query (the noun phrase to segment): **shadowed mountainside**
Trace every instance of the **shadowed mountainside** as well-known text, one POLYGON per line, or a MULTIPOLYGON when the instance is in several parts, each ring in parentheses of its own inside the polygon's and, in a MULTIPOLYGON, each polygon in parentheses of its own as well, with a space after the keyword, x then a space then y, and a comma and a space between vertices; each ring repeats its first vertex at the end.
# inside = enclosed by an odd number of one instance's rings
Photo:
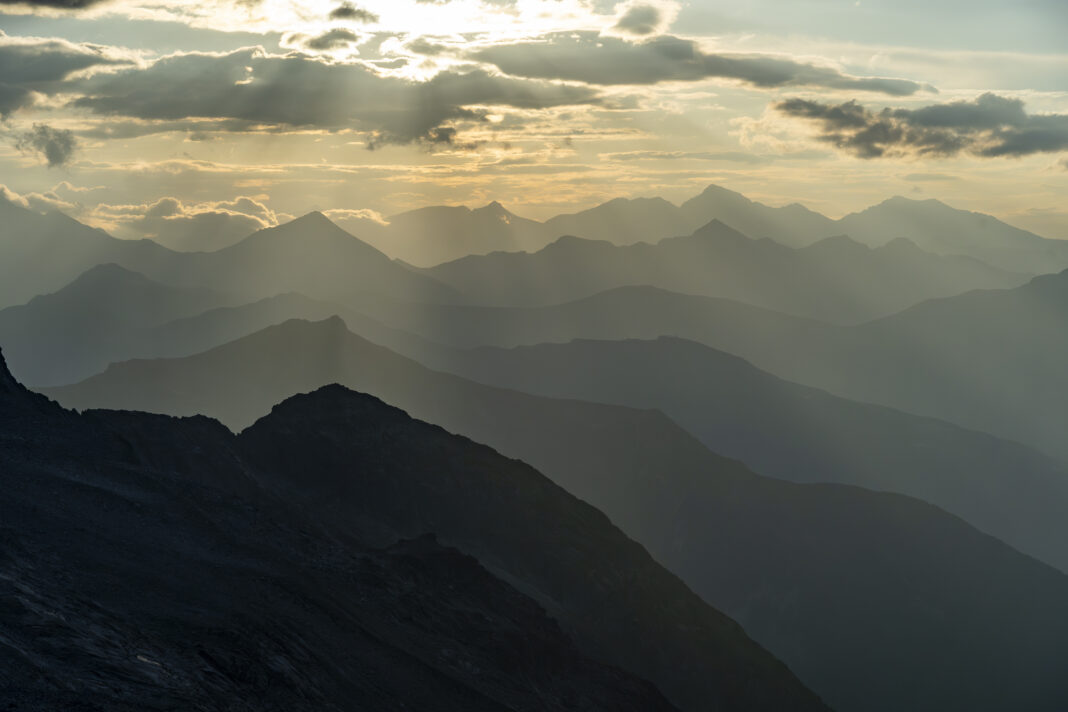
POLYGON ((671 708, 652 686, 603 662, 645 671, 686 709, 826 709, 781 664, 747 638, 739 626, 705 604, 598 513, 520 462, 410 417, 374 398, 333 386, 287 400, 237 438, 209 418, 180 419, 129 412, 92 411, 78 416, 23 390, 0 365, 0 475, 6 495, 0 502, 0 611, 6 643, 0 650, 0 692, 23 709, 43 710, 76 705, 123 710, 163 707, 187 709, 342 710, 393 707, 451 710, 555 709, 638 710, 671 708))
POLYGON ((0 308, 25 303, 34 296, 58 290, 94 266, 107 263, 142 264, 165 260, 175 253, 149 240, 129 241, 119 240, 57 212, 42 215, 12 203, 0 193, 0 277, 0 308))
MULTIPOLYGON (((1018 703, 1028 709, 1058 709, 1068 698, 1058 663, 1068 651, 1068 578, 932 506, 905 497, 838 485, 800 485, 754 475, 737 462, 716 456, 658 412, 536 397, 480 385, 454 376, 432 372, 348 333, 339 318, 318 324, 290 322, 190 358, 122 363, 78 386, 48 391, 69 405, 131 407, 175 413, 209 412, 235 427, 249 422, 277 399, 334 381, 378 395, 415 414, 528 461, 574 494, 598 506, 713 605, 727 612, 837 710, 940 710, 953 707, 995 711, 1018 703)), ((295 430, 313 437, 320 426, 318 412, 307 410, 289 420, 295 430)), ((280 443, 271 459, 297 472, 308 472, 305 461, 280 443)), ((639 670, 678 701, 664 677, 639 670)), ((285 442, 288 431, 270 432, 262 440, 285 442)), ((469 500, 466 509, 482 512, 488 507, 469 500)), ((340 460, 315 472, 339 468, 340 460)))
POLYGON ((0 310, 0 342, 9 344, 6 354, 10 368, 24 382, 36 385, 48 385, 75 382, 100 371, 118 356, 128 358, 137 352, 130 342, 133 335, 160 324, 238 302, 234 296, 207 290, 172 287, 158 283, 113 264, 94 267, 57 292, 36 297, 26 304, 0 310))
MULTIPOLYGON (((353 329, 378 343, 386 343, 411 350, 429 347, 423 339, 385 326, 375 320, 337 304, 288 293, 253 302, 229 306, 237 301, 234 296, 193 288, 178 288, 165 285, 115 265, 105 265, 93 268, 56 293, 33 298, 29 303, 0 311, 0 341, 12 344, 7 353, 9 367, 21 382, 37 387, 60 385, 80 381, 102 371, 109 363, 137 358, 173 357, 191 355, 292 318, 322 319, 341 313, 353 329)), ((390 302, 380 296, 366 303, 390 302)))
POLYGON ((846 399, 768 375, 741 359, 687 340, 663 337, 655 341, 586 341, 505 349, 487 347, 464 351, 425 346, 414 356, 427 365, 484 383, 546 396, 659 409, 716 452, 740 459, 762 474, 798 482, 836 482, 909 495, 940 506, 1024 552, 1068 571, 1068 526, 1062 513, 1068 508, 1068 466, 1018 444, 940 421, 846 399))
MULTIPOLYGON (((944 419, 1029 444, 1062 459, 1068 459, 1068 443, 1063 436, 1068 426, 1068 371, 1063 367, 1068 355, 1068 272, 1038 277, 1017 289, 977 291, 947 299, 932 300, 887 318, 851 328, 832 330, 798 340, 784 336, 779 343, 793 351, 791 356, 773 349, 753 353, 767 368, 789 379, 821 387, 851 398, 878 403, 944 419)), ((743 348, 728 349, 746 356, 743 348)))

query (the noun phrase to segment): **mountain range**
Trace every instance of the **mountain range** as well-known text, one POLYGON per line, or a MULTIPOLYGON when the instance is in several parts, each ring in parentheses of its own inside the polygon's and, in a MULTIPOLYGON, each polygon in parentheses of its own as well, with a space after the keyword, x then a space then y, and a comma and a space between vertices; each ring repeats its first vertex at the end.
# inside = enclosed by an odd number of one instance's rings
POLYGON ((834 220, 796 203, 774 208, 717 185, 710 185, 697 195, 677 205, 662 198, 616 198, 584 211, 556 216, 540 222, 520 217, 495 201, 477 210, 457 205, 422 208, 388 217, 383 221, 359 219, 347 223, 355 233, 385 253, 423 268, 468 256, 500 251, 537 251, 562 236, 570 235, 620 245, 649 242, 690 234, 716 219, 755 239, 769 238, 786 246, 805 247, 826 238, 844 235, 875 248, 901 237, 910 240, 927 252, 945 255, 967 255, 1011 272, 1038 273, 1068 268, 1068 243, 1047 239, 1005 223, 989 215, 956 209, 934 199, 917 200, 896 196, 874 206, 834 220))
POLYGON ((580 399, 662 411, 715 452, 740 459, 761 474, 797 482, 836 482, 913 496, 939 506, 1022 551, 1068 571, 1068 527, 1062 514, 1068 507, 1068 466, 1022 445, 931 418, 846 399, 777 378, 732 355, 677 338, 662 337, 654 341, 578 341, 503 349, 486 347, 465 351, 423 345, 417 357, 427 365, 484 383, 551 397, 580 399))
POLYGON ((282 292, 295 291, 311 297, 343 302, 368 293, 420 301, 459 301, 457 292, 396 262, 333 224, 320 213, 312 213, 280 226, 259 231, 236 244, 214 252, 175 252, 148 240, 132 241, 116 239, 57 213, 40 215, 0 198, 0 219, 5 222, 0 244, 0 308, 24 303, 34 296, 57 291, 83 273, 101 264, 113 263, 170 286, 213 290, 239 295, 247 300, 270 297, 282 292))
POLYGON ((1019 286, 1028 276, 998 270, 971 258, 928 254, 903 238, 873 250, 846 237, 827 238, 804 248, 790 248, 768 239, 753 240, 716 219, 689 236, 624 246, 569 237, 562 238, 536 253, 496 253, 484 256, 469 256, 422 272, 464 293, 478 303, 499 306, 537 306, 563 303, 622 286, 647 285, 682 293, 729 298, 781 312, 833 322, 855 323, 894 313, 925 299, 952 295, 979 288, 1019 286))
POLYGON ((78 415, 26 391, 0 365, 0 479, 3 483, 0 609, 5 618, 5 645, 0 648, 0 694, 21 709, 89 708, 127 710, 150 708, 308 710, 402 707, 449 710, 570 709, 673 710, 647 678, 684 709, 826 709, 783 665, 750 640, 736 623, 709 607, 599 513, 521 463, 409 416, 371 397, 333 386, 287 400, 238 437, 205 417, 179 419, 128 412, 93 411, 78 415))
MULTIPOLYGON (((754 639, 786 663, 806 684, 837 710, 943 709, 960 703, 971 709, 1000 709, 1025 699, 1024 707, 1067 698, 1054 664, 1068 638, 1055 621, 1068 621, 1068 577, 1020 553, 941 510, 910 498, 835 484, 800 485, 753 474, 740 463, 715 455, 659 412, 531 396, 433 372, 349 333, 339 318, 317 323, 291 321, 192 357, 125 362, 79 385, 45 391, 69 406, 134 408, 179 415, 198 413, 214 415, 235 430, 250 424, 286 396, 335 382, 371 393, 426 419, 531 463, 573 494, 597 506, 710 603, 736 619, 754 639)), ((322 471, 319 463, 281 448, 270 461, 290 464, 295 474, 322 471)), ((292 426, 312 438, 321 426, 312 412, 292 426)), ((489 506, 474 498, 467 505, 481 511, 489 506)))

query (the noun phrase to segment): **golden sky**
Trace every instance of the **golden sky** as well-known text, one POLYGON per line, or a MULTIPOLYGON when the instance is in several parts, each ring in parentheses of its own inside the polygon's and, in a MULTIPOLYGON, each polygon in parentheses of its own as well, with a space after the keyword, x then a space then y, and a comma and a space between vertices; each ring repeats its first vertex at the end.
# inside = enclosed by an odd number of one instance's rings
POLYGON ((1068 3, 1058 0, 920 2, 916 0, 627 0, 414 0, 314 1, 50 0, 28 4, 0 0, 0 185, 37 208, 55 207, 124 238, 145 236, 160 219, 193 225, 198 214, 215 213, 247 231, 319 208, 338 217, 385 219, 397 212, 432 204, 480 205, 496 199, 518 214, 540 219, 619 197, 661 196, 678 203, 714 182, 775 206, 798 201, 833 218, 895 195, 941 199, 957 207, 987 212, 1048 237, 1068 238, 1068 3))

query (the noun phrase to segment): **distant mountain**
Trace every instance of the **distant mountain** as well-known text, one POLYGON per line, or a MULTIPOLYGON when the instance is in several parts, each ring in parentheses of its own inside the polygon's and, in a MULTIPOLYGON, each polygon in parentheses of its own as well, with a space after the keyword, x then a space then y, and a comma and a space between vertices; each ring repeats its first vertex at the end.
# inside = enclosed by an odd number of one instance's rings
POLYGON ((798 482, 836 482, 909 495, 939 506, 1022 551, 1068 571, 1068 467, 1023 446, 936 420, 848 400, 777 378, 738 358, 689 341, 667 337, 652 341, 585 341, 507 349, 485 348, 463 351, 426 348, 423 363, 485 383, 551 397, 571 398, 661 410, 716 452, 740 459, 762 474, 798 482))
POLYGON ((929 297, 957 294, 974 288, 1017 286, 1028 277, 1005 272, 968 258, 928 254, 903 239, 873 250, 846 237, 828 238, 805 248, 793 249, 767 239, 753 240, 716 219, 688 237, 666 239, 654 245, 641 243, 623 247, 571 237, 562 238, 537 253, 502 253, 468 257, 427 270, 423 273, 463 291, 479 303, 498 306, 534 306, 566 302, 620 286, 649 285, 683 293, 729 298, 770 309, 833 322, 858 322, 896 312, 929 297))
POLYGON ((265 298, 284 292, 298 292, 313 298, 344 302, 366 295, 378 294, 398 298, 430 301, 459 299, 458 292, 391 260, 382 253, 343 230, 320 213, 314 212, 282 225, 258 231, 237 244, 211 253, 182 253, 165 265, 152 265, 144 273, 158 280, 179 285, 227 289, 254 298, 265 298))
POLYGON ((576 213, 559 215, 548 220, 544 223, 551 241, 561 236, 570 235, 579 236, 589 240, 606 241, 616 245, 626 245, 641 242, 654 242, 667 237, 689 234, 708 221, 685 215, 673 204, 661 198, 641 198, 633 199, 617 198, 592 208, 576 213))
POLYGON ((159 260, 165 261, 173 252, 149 240, 129 241, 116 239, 99 230, 91 228, 58 212, 42 215, 15 204, 0 195, 0 308, 24 303, 34 296, 56 291, 93 266, 106 263, 141 265, 159 260))
POLYGON ((118 357, 128 358, 136 352, 133 336, 159 324, 200 313, 217 306, 235 303, 235 297, 214 291, 166 286, 113 264, 95 266, 58 292, 33 298, 27 304, 0 310, 0 342, 10 344, 7 351, 10 367, 22 381, 36 385, 54 385, 78 381, 98 372, 118 357))
POLYGON ((769 238, 782 244, 798 247, 806 246, 825 238, 843 234, 843 230, 831 219, 795 203, 783 207, 773 208, 751 200, 739 193, 711 184, 700 194, 681 204, 679 211, 695 229, 713 220, 718 220, 754 238, 769 238))
POLYGON ((386 225, 369 221, 361 221, 357 235, 392 257, 420 267, 427 267, 472 254, 483 254, 495 251, 531 251, 539 249, 553 239, 542 223, 517 216, 495 201, 475 210, 462 206, 440 206, 417 209, 389 217, 386 225))
POLYGON ((716 219, 756 239, 769 238, 784 245, 804 246, 841 232, 834 221, 797 204, 775 208, 751 200, 739 193, 711 184, 700 194, 677 206, 661 198, 615 199, 585 211, 554 217, 544 223, 553 236, 572 235, 624 245, 640 242, 656 242, 662 239, 690 234, 716 219))
POLYGON ((394 261, 335 225, 320 213, 312 213, 277 227, 258 231, 235 245, 213 252, 174 252, 149 240, 131 241, 117 239, 58 213, 40 215, 0 198, 0 308, 23 303, 37 295, 55 292, 95 265, 113 263, 169 285, 222 291, 255 300, 291 290, 316 298, 343 301, 365 295, 376 294, 417 301, 459 301, 459 293, 394 261))
POLYGON ((0 648, 0 688, 5 700, 33 710, 87 706, 111 709, 256 707, 262 709, 606 710, 670 710, 655 688, 618 669, 640 670, 686 710, 826 709, 781 663, 749 639, 737 624, 707 605, 593 508, 560 489, 528 466, 409 416, 371 397, 333 386, 289 399, 236 438, 208 418, 176 419, 136 413, 91 411, 77 416, 25 391, 0 367, 0 518, 0 560, 9 589, 0 613, 7 644, 0 648))
POLYGON ((898 196, 866 209, 846 216, 837 222, 838 230, 865 244, 880 245, 895 238, 906 237, 926 250, 940 254, 968 255, 1015 272, 1046 273, 1059 271, 1068 266, 1068 241, 1046 239, 1027 231, 1009 225, 989 215, 955 209, 937 200, 913 200, 898 196))
MULTIPOLYGON (((379 321, 438 343, 460 347, 491 345, 508 347, 553 342, 564 342, 579 338, 614 340, 631 338, 646 339, 667 335, 678 336, 737 352, 764 354, 783 348, 785 342, 815 340, 837 328, 818 321, 791 316, 726 299, 680 294, 653 287, 620 287, 571 302, 541 307, 493 307, 417 304, 380 299, 361 301, 358 309, 379 321)), ((415 349, 399 340, 388 340, 381 343, 409 355, 417 355, 422 344, 417 344, 415 349)))
MULTIPOLYGON (((1059 663, 1068 652, 1068 577, 1014 550, 939 509, 909 498, 839 485, 800 485, 754 475, 738 462, 714 455, 659 412, 525 395, 434 372, 349 334, 339 319, 316 324, 289 322, 190 358, 122 363, 78 386, 47 391, 68 405, 138 407, 177 414, 211 412, 234 427, 248 423, 279 397, 330 382, 356 386, 536 466, 575 495, 598 506, 713 605, 723 609, 837 710, 1056 709, 1068 702, 1068 690, 1059 663)), ((567 630, 596 622, 616 631, 627 616, 636 616, 647 642, 641 651, 620 643, 611 661, 648 678, 684 709, 707 709, 727 679, 739 679, 730 662, 679 668, 682 659, 708 659, 682 652, 693 644, 690 629, 660 617, 675 608, 626 590, 638 580, 615 574, 597 585, 619 584, 576 618, 558 613, 567 630), (669 631, 681 637, 670 645, 660 637, 669 631)), ((302 501, 302 491, 327 492, 309 506, 372 522, 396 509, 342 487, 330 474, 351 470, 345 444, 375 442, 330 428, 335 411, 316 400, 303 400, 250 430, 265 460, 291 472, 286 497, 302 501), (314 442, 323 456, 310 459, 287 442, 314 442)), ((528 517, 451 482, 432 489, 432 499, 407 502, 402 510, 412 517, 455 500, 455 511, 500 518, 501 530, 524 538, 528 517)), ((496 571, 497 558, 428 526, 496 571)), ((555 613, 554 595, 539 584, 546 606, 555 613)), ((754 693, 781 689, 738 683, 754 693)), ((584 581, 602 581, 602 574, 592 569, 584 581)), ((398 445, 400 455, 417 445, 407 440, 398 445)), ((794 708, 784 703, 765 705, 765 709, 794 708)), ((452 461, 447 449, 433 461, 452 461)))
MULTIPOLYGON (((933 416, 1029 444, 1062 459, 1068 459, 1068 443, 1063 436, 1068 428, 1068 372, 1064 367, 1068 357, 1068 272, 1041 276, 1016 289, 976 291, 946 299, 931 300, 899 314, 867 324, 794 339, 784 336, 781 342, 790 354, 770 348, 754 349, 765 367, 787 378, 821 387, 846 396, 933 416)), ((731 350, 744 355, 743 348, 731 350)))

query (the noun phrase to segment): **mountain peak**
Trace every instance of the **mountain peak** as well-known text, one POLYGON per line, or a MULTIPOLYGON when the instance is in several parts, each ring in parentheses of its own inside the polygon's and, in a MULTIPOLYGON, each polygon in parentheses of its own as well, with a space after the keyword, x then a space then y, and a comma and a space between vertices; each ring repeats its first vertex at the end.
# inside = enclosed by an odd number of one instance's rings
POLYGON ((899 195, 896 195, 880 203, 876 207, 884 206, 891 207, 898 207, 925 206, 935 208, 944 208, 953 209, 941 201, 932 198, 926 199, 914 199, 899 195))
POLYGON ((293 395, 272 407, 270 414, 260 419, 249 429, 254 429, 270 422, 273 426, 288 429, 291 423, 293 428, 317 430, 316 423, 327 423, 332 428, 343 427, 360 430, 369 429, 381 429, 384 425, 410 422, 414 420, 408 413, 385 402, 375 396, 348 388, 337 383, 322 386, 310 392, 293 395))
POLYGON ((713 197, 728 198, 743 201, 747 203, 753 202, 747 198, 742 194, 723 187, 716 184, 710 184, 702 191, 698 197, 713 197))
POLYGON ((827 237, 817 241, 802 249, 809 250, 837 250, 848 249, 860 252, 868 252, 871 248, 857 241, 846 234, 840 234, 827 237))
POLYGON ((692 236, 706 239, 710 238, 720 240, 743 241, 750 241, 750 238, 717 218, 714 218, 694 232, 692 236))
POLYGON ((337 225, 330 220, 327 216, 320 211, 316 210, 308 213, 289 222, 288 225, 293 226, 298 226, 306 228, 315 227, 332 227, 340 229, 337 225))
POLYGON ((91 267, 76 278, 67 288, 80 285, 103 283, 110 284, 118 280, 140 282, 151 282, 145 275, 126 268, 116 263, 105 263, 91 267))
POLYGON ((541 251, 553 249, 570 249, 595 246, 601 246, 616 247, 611 242, 604 240, 594 240, 572 235, 562 235, 555 240, 544 247, 541 251))

